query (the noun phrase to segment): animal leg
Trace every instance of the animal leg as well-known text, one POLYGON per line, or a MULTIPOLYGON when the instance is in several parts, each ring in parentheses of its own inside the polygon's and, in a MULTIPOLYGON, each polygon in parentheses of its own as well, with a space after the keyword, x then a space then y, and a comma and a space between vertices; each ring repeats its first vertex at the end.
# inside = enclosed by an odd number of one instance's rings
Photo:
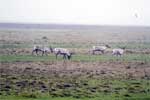
POLYGON ((93 49, 92 54, 95 55, 95 50, 94 51, 93 49))
POLYGON ((58 52, 56 55, 56 60, 57 58, 57 57, 59 54, 58 52))
POLYGON ((42 56, 46 53, 44 51, 40 51, 42 52, 42 56))
POLYGON ((46 51, 45 50, 45 55, 48 56, 48 52, 46 51))
POLYGON ((32 53, 33 56, 35 51, 35 50, 33 50, 32 53))
POLYGON ((66 59, 66 54, 64 54, 63 57, 63 59, 66 59))
POLYGON ((38 49, 35 50, 36 54, 37 56, 38 54, 38 49))
POLYGON ((104 50, 101 50, 101 53, 104 54, 104 50))

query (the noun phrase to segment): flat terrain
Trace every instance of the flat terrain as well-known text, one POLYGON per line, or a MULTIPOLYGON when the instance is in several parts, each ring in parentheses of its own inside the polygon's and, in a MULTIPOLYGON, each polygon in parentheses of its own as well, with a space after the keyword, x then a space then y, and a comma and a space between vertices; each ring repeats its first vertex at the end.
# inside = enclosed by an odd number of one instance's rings
POLYGON ((0 74, 0 94, 1 100, 117 100, 149 100, 150 98, 150 36, 147 32, 135 33, 126 32, 122 33, 109 33, 111 32, 102 33, 98 30, 76 29, 78 30, 64 29, 49 29, 51 30, 32 29, 26 30, 20 29, 2 30, 1 28, 0 33, 0 74), (66 60, 63 60, 61 56, 57 59, 56 59, 54 54, 50 53, 46 56, 37 55, 31 55, 32 49, 34 44, 43 46, 60 47, 68 48, 71 51, 75 53, 70 61, 66 60), (111 48, 107 49, 104 54, 100 54, 92 55, 90 51, 93 45, 103 45, 107 44, 111 46, 111 48), (112 49, 121 47, 126 47, 124 55, 120 57, 112 56, 112 49))

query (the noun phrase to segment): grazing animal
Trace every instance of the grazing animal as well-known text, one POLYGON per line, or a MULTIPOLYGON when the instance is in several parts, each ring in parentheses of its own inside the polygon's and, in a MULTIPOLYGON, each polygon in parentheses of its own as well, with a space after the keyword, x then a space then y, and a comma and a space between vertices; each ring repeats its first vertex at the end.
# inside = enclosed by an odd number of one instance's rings
POLYGON ((32 54, 33 55, 35 51, 36 55, 39 55, 39 52, 42 52, 42 57, 45 53, 45 55, 49 55, 47 54, 51 52, 51 46, 50 48, 48 47, 41 47, 36 45, 33 47, 32 54))
POLYGON ((33 47, 32 54, 33 55, 35 51, 36 55, 39 55, 38 52, 42 52, 42 57, 44 53, 43 49, 39 48, 41 47, 36 45, 33 47))
POLYGON ((123 55, 124 51, 125 48, 120 48, 116 49, 113 49, 112 54, 113 55, 119 56, 123 55))
POLYGON ((48 53, 52 52, 51 51, 51 49, 47 47, 45 47, 41 50, 43 50, 43 54, 48 55, 48 53))
POLYGON ((104 52, 107 48, 111 48, 110 47, 109 45, 106 45, 102 46, 93 46, 92 51, 93 56, 97 50, 98 51, 102 53, 103 55, 104 53, 104 52))
POLYGON ((68 49, 62 48, 53 48, 55 49, 50 48, 51 52, 55 54, 56 56, 56 60, 58 55, 63 55, 63 59, 67 59, 70 60, 72 56, 73 52, 72 54, 68 49))

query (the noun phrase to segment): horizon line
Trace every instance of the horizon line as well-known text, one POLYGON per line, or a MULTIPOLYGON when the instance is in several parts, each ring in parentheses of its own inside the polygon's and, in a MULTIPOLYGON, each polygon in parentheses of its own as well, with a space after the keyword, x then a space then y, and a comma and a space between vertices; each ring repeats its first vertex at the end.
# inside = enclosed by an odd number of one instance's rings
POLYGON ((38 25, 36 24, 45 25, 51 25, 49 24, 54 25, 64 25, 68 26, 69 25, 82 26, 115 26, 128 27, 126 26, 131 27, 150 27, 150 25, 124 25, 110 24, 88 24, 74 23, 46 23, 42 22, 44 23, 38 22, 40 23, 36 22, 0 22, 0 24, 29 24, 38 25))

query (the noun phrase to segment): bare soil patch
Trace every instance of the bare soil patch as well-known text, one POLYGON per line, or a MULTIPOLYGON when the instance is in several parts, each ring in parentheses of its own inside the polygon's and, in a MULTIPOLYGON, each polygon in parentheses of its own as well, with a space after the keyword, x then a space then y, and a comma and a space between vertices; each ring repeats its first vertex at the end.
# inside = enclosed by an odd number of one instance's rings
POLYGON ((52 61, 50 62, 14 62, 10 63, 6 62, 5 63, 1 63, 0 70, 1 74, 12 75, 16 74, 17 75, 24 74, 29 75, 29 73, 33 75, 42 74, 40 75, 48 76, 55 73, 55 74, 71 75, 95 75, 100 77, 103 76, 119 78, 119 77, 130 78, 139 78, 150 77, 150 63, 138 62, 86 62, 60 61, 52 61))

